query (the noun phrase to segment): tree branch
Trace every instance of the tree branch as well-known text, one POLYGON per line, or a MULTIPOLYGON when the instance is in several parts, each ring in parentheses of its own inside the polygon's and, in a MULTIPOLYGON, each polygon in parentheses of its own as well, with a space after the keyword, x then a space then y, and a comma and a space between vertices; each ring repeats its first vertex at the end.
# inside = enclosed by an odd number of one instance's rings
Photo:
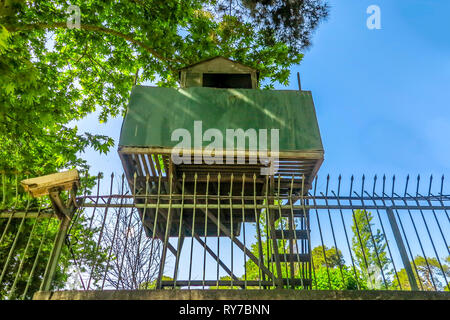
MULTIPOLYGON (((160 60, 167 62, 167 63, 173 62, 184 63, 178 59, 173 59, 165 57, 160 54, 155 50, 143 42, 135 39, 135 35, 131 33, 126 34, 115 30, 100 26, 91 25, 85 24, 81 24, 80 28, 83 30, 95 32, 99 32, 119 37, 140 47, 160 60)), ((7 31, 13 32, 33 30, 40 29, 68 29, 66 22, 58 22, 54 23, 37 23, 22 25, 5 25, 3 26, 9 30, 7 31)), ((168 68, 174 71, 174 69, 168 64, 168 68)))

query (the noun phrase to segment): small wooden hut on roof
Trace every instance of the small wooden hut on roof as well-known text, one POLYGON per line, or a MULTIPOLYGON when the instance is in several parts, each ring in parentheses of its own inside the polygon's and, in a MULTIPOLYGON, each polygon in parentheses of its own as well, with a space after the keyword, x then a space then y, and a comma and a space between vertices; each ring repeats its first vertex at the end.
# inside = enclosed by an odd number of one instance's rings
POLYGON ((259 71, 255 69, 224 57, 219 56, 205 60, 183 68, 179 70, 180 88, 197 87, 230 88, 235 88, 258 89, 259 71))

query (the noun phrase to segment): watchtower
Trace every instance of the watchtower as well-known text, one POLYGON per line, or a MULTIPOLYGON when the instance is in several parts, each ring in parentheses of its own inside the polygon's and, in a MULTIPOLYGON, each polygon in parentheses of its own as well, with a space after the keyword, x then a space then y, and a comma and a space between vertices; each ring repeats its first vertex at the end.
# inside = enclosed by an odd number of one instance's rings
MULTIPOLYGON (((243 223, 259 221, 263 206, 276 203, 275 197, 291 193, 298 194, 307 192, 323 160, 323 148, 311 92, 296 90, 262 90, 258 88, 259 72, 253 68, 223 57, 216 57, 179 69, 180 88, 135 86, 132 91, 126 115, 122 126, 119 145, 119 154, 136 203, 141 205, 140 211, 148 236, 164 240, 164 257, 167 249, 178 256, 175 248, 167 241, 167 237, 179 237, 179 245, 183 243, 184 237, 238 237, 243 223), (145 209, 145 203, 159 203, 160 209, 145 209), (176 154, 179 158, 174 157, 174 148, 178 150, 176 154), (243 135, 244 143, 238 144, 243 135)), ((280 217, 269 214, 267 223, 271 224, 270 235, 274 242, 282 236, 292 242, 298 237, 307 242, 306 236, 308 212, 280 212, 280 217), (276 221, 284 217, 289 220, 289 230, 275 230, 276 221), (303 219, 303 230, 294 231, 295 227, 291 216, 303 219)), ((302 259, 291 257, 283 262, 311 262, 306 246, 302 246, 302 259)), ((278 253, 278 247, 274 244, 272 260, 279 267, 283 260, 278 253)))

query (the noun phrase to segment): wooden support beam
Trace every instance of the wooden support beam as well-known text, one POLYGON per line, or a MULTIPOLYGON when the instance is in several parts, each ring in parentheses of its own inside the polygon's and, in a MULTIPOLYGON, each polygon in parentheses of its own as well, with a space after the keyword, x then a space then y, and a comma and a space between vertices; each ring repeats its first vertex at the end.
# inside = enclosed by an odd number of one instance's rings
MULTIPOLYGON (((281 158, 293 159, 306 160, 319 159, 323 158, 324 151, 320 150, 303 150, 301 151, 282 151, 278 152, 278 157, 281 158)), ((164 154, 171 155, 172 148, 148 147, 135 147, 119 146, 118 152, 124 154, 138 154, 136 153, 144 154, 142 153, 151 154, 164 154)), ((221 151, 212 152, 211 156, 221 156, 225 157, 228 155, 232 155, 234 156, 237 151, 235 150, 230 151, 226 150, 221 151)), ((251 156, 254 157, 259 155, 258 151, 254 151, 244 150, 245 157, 247 158, 251 156)), ((199 154, 203 155, 205 150, 201 149, 197 150, 192 148, 189 152, 192 156, 199 154)), ((272 156, 271 152, 268 150, 268 157, 272 156)))

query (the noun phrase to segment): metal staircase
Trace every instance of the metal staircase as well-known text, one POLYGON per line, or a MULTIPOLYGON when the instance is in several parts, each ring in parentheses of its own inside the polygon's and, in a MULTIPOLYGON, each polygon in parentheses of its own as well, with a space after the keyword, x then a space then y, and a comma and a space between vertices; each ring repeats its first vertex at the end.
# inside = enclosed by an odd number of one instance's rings
MULTIPOLYGON (((298 287, 311 288, 311 263, 309 227, 309 214, 308 210, 293 210, 285 209, 278 212, 282 220, 273 218, 269 221, 271 229, 269 234, 272 245, 272 251, 270 254, 270 262, 275 268, 274 274, 278 277, 275 281, 278 286, 283 287, 298 287)), ((274 213, 271 212, 272 218, 274 213)))

